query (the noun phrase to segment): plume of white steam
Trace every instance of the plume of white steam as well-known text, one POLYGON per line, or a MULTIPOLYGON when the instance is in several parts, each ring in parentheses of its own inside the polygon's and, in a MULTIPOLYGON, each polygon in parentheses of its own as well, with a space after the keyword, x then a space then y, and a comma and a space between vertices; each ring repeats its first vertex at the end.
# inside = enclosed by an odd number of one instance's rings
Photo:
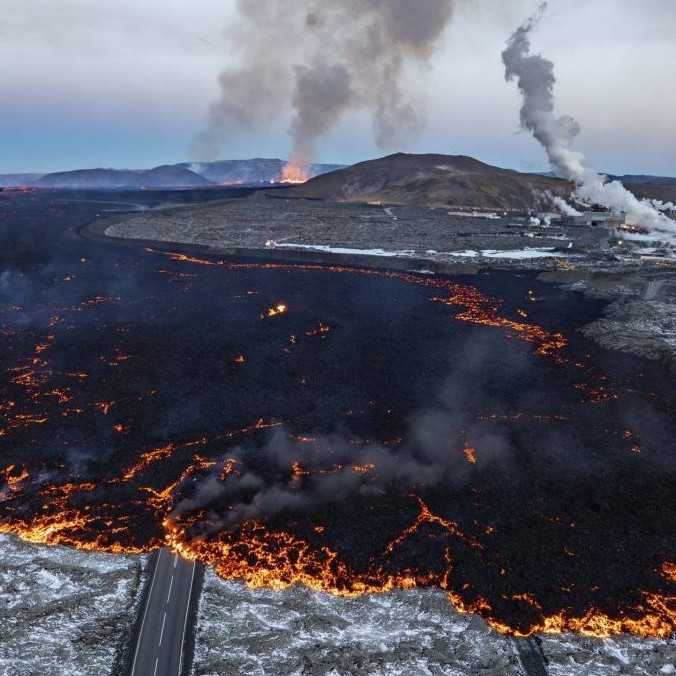
POLYGON ((676 211, 676 205, 672 202, 663 202, 662 200, 652 199, 650 201, 653 207, 662 212, 665 211, 676 211))
POLYGON ((210 107, 208 125, 193 141, 193 153, 198 160, 214 159, 229 136, 265 126, 287 111, 289 104, 293 107, 291 162, 303 169, 315 158, 317 142, 350 110, 365 109, 372 114, 374 135, 379 148, 394 149, 414 137, 424 124, 421 114, 403 94, 402 79, 408 64, 426 64, 452 15, 455 0, 427 0, 417 3, 412 0, 332 0, 328 2, 313 0, 237 0, 239 19, 231 35, 231 52, 239 53, 240 62, 220 74, 221 97, 210 107))
POLYGON ((629 220, 659 232, 676 233, 676 223, 666 216, 649 201, 639 199, 629 191, 618 181, 611 181, 588 166, 582 153, 572 148, 572 143, 581 130, 576 120, 569 116, 556 116, 554 112, 554 64, 540 54, 531 54, 530 34, 542 18, 548 5, 544 1, 537 12, 512 34, 502 55, 507 81, 516 80, 523 99, 520 115, 521 127, 530 130, 546 151, 552 170, 558 175, 575 183, 577 187, 576 196, 584 202, 602 205, 609 209, 626 213, 629 220))
POLYGON ((558 195, 549 195, 550 198, 555 207, 564 215, 572 217, 582 215, 580 211, 577 210, 571 205, 558 195))

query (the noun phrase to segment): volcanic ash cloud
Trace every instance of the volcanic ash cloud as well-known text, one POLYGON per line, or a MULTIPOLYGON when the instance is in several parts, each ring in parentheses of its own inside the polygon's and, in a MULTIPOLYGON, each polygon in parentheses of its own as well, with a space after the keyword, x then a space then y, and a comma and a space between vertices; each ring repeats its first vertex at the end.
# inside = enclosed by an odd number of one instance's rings
POLYGON ((230 36, 232 46, 239 53, 240 63, 223 71, 220 76, 221 97, 211 105, 207 127, 194 138, 194 154, 200 159, 214 159, 230 135, 264 127, 292 105, 293 115, 290 130, 292 149, 288 174, 292 178, 304 175, 315 156, 318 141, 350 111, 367 109, 371 114, 375 141, 382 149, 393 149, 414 137, 425 123, 421 112, 404 94, 402 82, 405 70, 411 64, 423 65, 428 61, 453 14, 454 0, 428 0, 418 3, 407 0, 333 0, 329 3, 301 0, 291 3, 278 0, 238 0, 239 20, 230 36))

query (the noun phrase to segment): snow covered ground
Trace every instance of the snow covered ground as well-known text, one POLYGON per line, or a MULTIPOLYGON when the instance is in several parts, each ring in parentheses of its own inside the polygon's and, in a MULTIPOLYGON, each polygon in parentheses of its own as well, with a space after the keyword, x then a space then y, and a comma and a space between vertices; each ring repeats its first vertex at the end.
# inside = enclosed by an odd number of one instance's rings
POLYGON ((542 248, 528 247, 516 250, 503 250, 491 249, 475 250, 471 249, 443 252, 430 249, 423 253, 412 250, 387 250, 380 248, 351 248, 314 244, 306 244, 283 241, 268 240, 265 245, 267 249, 283 248, 307 250, 348 255, 360 255, 394 257, 411 257, 416 256, 424 258, 451 257, 502 259, 517 260, 526 260, 544 258, 566 258, 567 254, 557 251, 554 247, 542 248))
POLYGON ((126 649, 130 630, 135 620, 138 603, 144 557, 79 552, 63 547, 49 547, 27 543, 5 535, 0 536, 0 676, 93 676, 112 674, 121 649, 126 649))
POLYGON ((410 257, 415 255, 415 250, 386 250, 379 248, 363 249, 351 248, 314 244, 310 245, 306 244, 287 242, 280 242, 269 240, 266 244, 266 248, 282 248, 301 249, 324 252, 351 255, 387 256, 388 257, 410 257))
POLYGON ((503 676, 515 676, 522 673, 513 647, 509 639, 489 631, 480 619, 453 613, 444 593, 433 591, 403 592, 346 599, 296 588, 280 592, 248 589, 239 583, 221 580, 212 571, 207 571, 199 609, 193 674, 202 675, 245 673, 252 676, 317 674, 337 676, 359 676, 433 674, 503 676))
MULTIPOLYGON (((254 676, 280 675, 383 676, 387 675, 508 676, 524 675, 513 640, 488 629, 480 617, 455 613, 442 591, 420 590, 346 599, 296 588, 280 592, 248 589, 239 583, 223 580, 207 569, 198 615, 193 676, 245 673, 254 676)), ((548 676, 606 676, 613 674, 640 676, 659 676, 676 673, 676 643, 623 636, 604 640, 567 635, 541 637, 548 676)))
MULTIPOLYGON (((496 250, 492 249, 478 250, 465 250, 444 252, 443 256, 453 256, 473 258, 479 257, 497 259, 524 260, 555 257, 558 258, 564 258, 568 256, 564 253, 559 252, 554 248, 529 248, 514 250, 496 250)), ((426 253, 436 254, 438 252, 432 251, 426 253)))

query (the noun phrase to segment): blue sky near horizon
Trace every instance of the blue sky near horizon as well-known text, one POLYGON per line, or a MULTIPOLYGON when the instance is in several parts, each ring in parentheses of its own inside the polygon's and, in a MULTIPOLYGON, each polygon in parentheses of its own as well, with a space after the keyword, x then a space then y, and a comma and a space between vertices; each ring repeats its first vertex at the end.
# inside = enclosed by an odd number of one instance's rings
MULTIPOLYGON (((124 0, 103 4, 87 0, 5 0, 0 21, 0 173, 43 172, 88 167, 141 168, 191 159, 189 149, 193 135, 203 126, 209 104, 218 95, 217 76, 234 59, 225 29, 236 21, 235 0, 196 0, 190 4, 177 0, 124 0)), ((557 75, 557 112, 575 115, 583 129, 576 145, 597 169, 613 172, 676 175, 676 39, 676 0, 551 0, 548 15, 534 38, 534 47, 554 61, 557 75)), ((424 132, 400 150, 471 155, 490 163, 530 171, 547 170, 543 152, 529 134, 518 131, 519 96, 513 84, 505 84, 499 55, 508 36, 535 8, 539 0, 507 0, 496 6, 494 0, 458 0, 457 12, 427 69, 411 72, 404 88, 428 118, 424 132)), ((349 163, 387 154, 375 146, 369 120, 362 112, 347 116, 320 144, 318 161, 349 163)), ((285 109, 273 125, 229 138, 219 155, 223 158, 286 157, 291 146, 287 131, 291 110, 285 109)))

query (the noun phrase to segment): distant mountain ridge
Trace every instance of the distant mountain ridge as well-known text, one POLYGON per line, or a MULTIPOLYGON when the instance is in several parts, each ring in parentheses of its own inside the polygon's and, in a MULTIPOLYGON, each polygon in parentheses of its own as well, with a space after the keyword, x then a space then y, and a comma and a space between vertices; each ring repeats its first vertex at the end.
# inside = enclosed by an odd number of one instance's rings
POLYGON ((162 166, 146 171, 103 169, 90 169, 51 173, 40 178, 34 183, 39 187, 54 188, 101 189, 128 188, 195 187, 204 187, 210 185, 209 181, 188 169, 178 166, 162 166))
MULTIPOLYGON (((14 174, 0 175, 0 186, 8 187, 29 185, 46 188, 98 189, 185 188, 195 188, 219 185, 263 185, 279 180, 285 161, 280 159, 255 158, 243 160, 227 160, 198 163, 180 163, 172 165, 163 165, 147 170, 125 170, 105 168, 83 169, 43 174, 14 174)), ((310 166, 310 175, 314 176, 343 167, 337 164, 315 164, 310 166)))
POLYGON ((38 173, 16 173, 12 174, 0 174, 0 187, 10 187, 25 186, 34 184, 42 175, 38 173))
MULTIPOLYGON (((434 154, 420 155, 398 153, 393 155, 348 166, 333 164, 313 164, 310 169, 311 181, 288 190, 291 196, 343 201, 368 201, 429 206, 499 209, 523 209, 543 206, 542 195, 548 191, 567 196, 573 186, 548 173, 526 173, 495 167, 470 157, 434 154)), ((45 188, 84 189, 154 189, 207 188, 222 185, 264 186, 279 180, 286 161, 276 158, 241 159, 164 165, 147 170, 97 168, 58 172, 42 175, 35 173, 19 173, 0 175, 0 187, 35 186, 45 188)), ((663 176, 607 174, 610 178, 621 180, 637 197, 676 202, 676 178, 663 176)))

